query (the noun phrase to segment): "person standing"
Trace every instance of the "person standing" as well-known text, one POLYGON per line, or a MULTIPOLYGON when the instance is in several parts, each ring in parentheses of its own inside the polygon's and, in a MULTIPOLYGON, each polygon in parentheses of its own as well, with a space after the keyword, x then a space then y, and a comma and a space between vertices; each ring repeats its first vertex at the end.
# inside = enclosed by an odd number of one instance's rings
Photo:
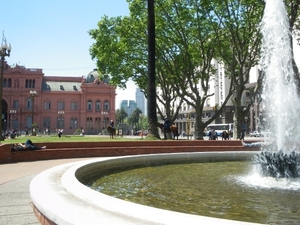
POLYGON ((240 140, 244 140, 245 133, 244 129, 241 133, 240 140))
POLYGON ((60 139, 63 132, 63 129, 58 129, 58 136, 60 139))
POLYGON ((171 123, 169 119, 167 118, 165 118, 164 126, 164 130, 167 131, 171 130, 170 129, 171 123))

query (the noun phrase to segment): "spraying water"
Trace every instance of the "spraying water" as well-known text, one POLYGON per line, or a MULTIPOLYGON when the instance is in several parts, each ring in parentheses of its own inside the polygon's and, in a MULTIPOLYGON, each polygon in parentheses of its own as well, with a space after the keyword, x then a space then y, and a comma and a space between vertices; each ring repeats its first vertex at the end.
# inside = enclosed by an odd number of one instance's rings
POLYGON ((262 45, 261 66, 265 76, 264 81, 262 99, 261 111, 263 118, 261 130, 268 131, 272 136, 271 141, 275 144, 267 148, 265 147, 263 152, 255 157, 254 163, 260 165, 263 174, 267 176, 276 177, 300 177, 300 157, 298 140, 300 140, 300 128, 299 124, 300 118, 300 103, 296 84, 294 78, 294 73, 292 63, 291 34, 289 27, 289 22, 284 4, 282 0, 266 0, 264 15, 261 23, 262 45))
POLYGON ((261 31, 263 36, 261 65, 265 75, 264 86, 262 98, 262 108, 264 112, 265 121, 263 129, 270 132, 275 135, 275 139, 278 150, 285 150, 292 138, 297 140, 300 132, 299 119, 299 108, 300 103, 294 78, 294 74, 292 64, 292 51, 290 41, 291 34, 289 27, 289 23, 285 6, 282 0, 266 0, 264 15, 262 20, 261 31))

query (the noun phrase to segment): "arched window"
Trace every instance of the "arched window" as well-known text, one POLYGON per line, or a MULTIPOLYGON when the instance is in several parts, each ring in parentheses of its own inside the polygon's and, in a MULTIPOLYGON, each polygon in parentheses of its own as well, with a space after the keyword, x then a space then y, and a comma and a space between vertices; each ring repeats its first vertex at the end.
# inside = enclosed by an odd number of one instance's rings
POLYGON ((77 129, 78 127, 78 122, 77 118, 71 118, 70 120, 70 124, 71 128, 77 129))
POLYGON ((96 106, 95 109, 97 112, 101 111, 101 103, 98 99, 96 102, 96 106))
POLYGON ((50 100, 46 100, 44 103, 44 109, 46 110, 50 110, 51 108, 51 104, 50 100))
POLYGON ((87 103, 87 111, 92 111, 92 102, 90 99, 87 103))
POLYGON ((58 117, 57 120, 57 128, 62 129, 64 128, 64 118, 62 117, 58 117))
POLYGON ((101 118, 97 117, 96 119, 95 117, 95 129, 97 133, 100 133, 101 131, 101 118))
POLYGON ((78 102, 71 102, 71 110, 78 110, 78 102))
POLYGON ((64 102, 62 101, 58 101, 57 106, 58 110, 64 110, 64 102))
POLYGON ((34 108, 33 107, 33 100, 30 96, 27 100, 26 107, 30 109, 34 108))
POLYGON ((104 111, 109 111, 109 103, 110 102, 106 101, 104 103, 104 111))
POLYGON ((46 130, 46 128, 50 129, 51 122, 51 118, 49 117, 44 117, 43 122, 43 126, 46 130))
POLYGON ((90 129, 93 127, 93 123, 92 125, 93 122, 91 117, 88 117, 87 120, 87 125, 86 123, 87 127, 88 131, 90 129))

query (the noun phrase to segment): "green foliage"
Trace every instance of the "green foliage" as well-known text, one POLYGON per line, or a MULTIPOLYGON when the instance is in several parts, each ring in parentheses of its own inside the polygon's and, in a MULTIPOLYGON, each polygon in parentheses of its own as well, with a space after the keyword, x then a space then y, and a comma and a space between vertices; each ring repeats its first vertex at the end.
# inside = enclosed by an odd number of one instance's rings
POLYGON ((122 107, 121 109, 117 109, 116 112, 116 124, 123 123, 124 123, 125 118, 129 116, 128 115, 124 109, 122 107))
MULTIPOLYGON (((157 92, 156 100, 162 104, 164 108, 157 108, 157 112, 161 117, 168 116, 172 122, 176 119, 181 106, 184 102, 195 110, 196 118, 195 130, 197 135, 202 135, 202 130, 218 116, 222 113, 233 92, 235 92, 236 112, 240 111, 241 97, 244 90, 245 84, 249 82, 249 71, 259 61, 260 41, 259 25, 263 13, 264 1, 250 0, 231 0, 227 1, 221 0, 161 0, 155 2, 156 83, 156 87, 160 88, 161 92, 157 92), (209 82, 217 77, 217 72, 219 68, 211 63, 214 58, 222 62, 230 82, 228 93, 224 98, 215 115, 203 124, 201 117, 206 100, 215 93, 209 93, 209 82)), ((111 84, 124 88, 128 80, 132 79, 148 98, 148 33, 147 29, 148 19, 146 2, 141 0, 128 0, 131 15, 123 17, 101 18, 97 28, 89 31, 90 37, 96 41, 90 48, 90 53, 93 59, 96 59, 99 73, 111 75, 111 84)), ((291 24, 295 29, 299 24, 299 0, 285 0, 290 16, 291 24)), ((128 118, 129 124, 137 124, 137 115, 128 118)), ((123 121, 121 114, 117 121, 123 121)), ((237 114, 238 118, 243 116, 237 114)))

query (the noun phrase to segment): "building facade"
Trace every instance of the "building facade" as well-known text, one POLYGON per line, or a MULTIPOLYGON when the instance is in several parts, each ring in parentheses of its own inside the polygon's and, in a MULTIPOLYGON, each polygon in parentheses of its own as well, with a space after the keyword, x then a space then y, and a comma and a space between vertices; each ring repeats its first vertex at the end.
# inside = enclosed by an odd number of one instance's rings
POLYGON ((128 116, 129 118, 130 116, 137 107, 137 103, 133 100, 122 100, 120 104, 120 109, 123 108, 127 114, 128 116))
POLYGON ((145 104, 145 97, 143 92, 138 88, 136 88, 136 92, 135 94, 136 98, 136 102, 137 106, 142 112, 143 115, 146 115, 145 104))
POLYGON ((97 71, 92 71, 85 77, 44 76, 42 69, 30 69, 17 65, 13 67, 6 64, 3 75, 2 114, 2 127, 4 131, 15 129, 22 131, 29 130, 29 134, 36 129, 41 132, 48 130, 53 134, 58 129, 63 129, 63 134, 73 134, 79 129, 84 129, 85 134, 98 134, 106 128, 110 120, 115 120, 115 100, 116 92, 114 87, 108 84, 107 80, 99 81, 97 71))

